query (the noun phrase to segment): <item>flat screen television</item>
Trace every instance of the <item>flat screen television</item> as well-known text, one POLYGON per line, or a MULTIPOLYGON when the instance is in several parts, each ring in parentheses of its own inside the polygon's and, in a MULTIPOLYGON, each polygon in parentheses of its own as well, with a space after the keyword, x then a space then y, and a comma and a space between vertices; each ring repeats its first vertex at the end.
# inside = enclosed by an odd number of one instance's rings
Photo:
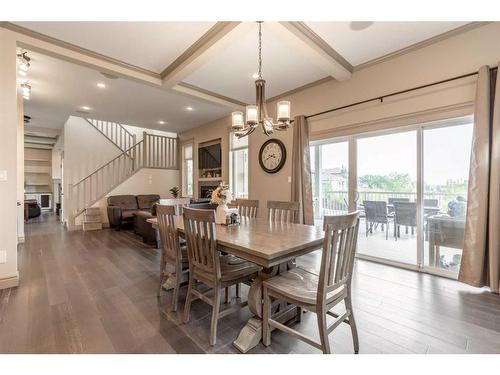
POLYGON ((204 145, 199 147, 199 151, 198 153, 199 159, 198 161, 199 165, 199 169, 214 169, 221 168, 221 159, 222 155, 220 142, 215 143, 204 145))

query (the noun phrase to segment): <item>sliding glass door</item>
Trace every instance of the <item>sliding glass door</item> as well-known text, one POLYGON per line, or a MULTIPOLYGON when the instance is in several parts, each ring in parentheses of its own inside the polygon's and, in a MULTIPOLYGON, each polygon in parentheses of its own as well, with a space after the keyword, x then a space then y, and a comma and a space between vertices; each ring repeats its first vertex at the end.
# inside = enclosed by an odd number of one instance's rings
POLYGON ((313 200, 314 214, 315 220, 321 221, 324 215, 332 215, 344 213, 348 211, 348 141, 338 141, 324 144, 316 144, 311 147, 311 154, 313 200))
POLYGON ((460 266, 464 235, 469 168, 473 127, 471 123, 432 128, 423 128, 423 165, 424 215, 425 234, 424 241, 424 266, 447 272, 456 276, 460 266))
POLYGON ((409 127, 376 133, 355 135, 345 138, 311 143, 311 161, 313 180, 314 215, 316 223, 321 223, 323 216, 339 214, 355 209, 360 210, 360 228, 358 240, 358 257, 456 278, 461 259, 465 221, 472 129, 471 117, 424 124, 419 124, 409 127))
POLYGON ((359 231, 358 242, 358 253, 372 257, 386 260, 415 265, 417 264, 417 193, 416 130, 412 131, 387 134, 358 138, 357 143, 357 178, 358 208, 362 214, 362 224, 359 231))

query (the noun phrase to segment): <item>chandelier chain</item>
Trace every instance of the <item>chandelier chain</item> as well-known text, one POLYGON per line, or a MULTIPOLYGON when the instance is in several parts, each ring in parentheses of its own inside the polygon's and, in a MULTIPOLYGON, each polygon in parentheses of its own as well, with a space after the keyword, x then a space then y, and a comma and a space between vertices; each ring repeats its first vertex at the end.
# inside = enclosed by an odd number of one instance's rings
POLYGON ((258 23, 259 27, 258 40, 258 56, 259 62, 258 73, 259 79, 262 79, 262 21, 259 21, 258 23))

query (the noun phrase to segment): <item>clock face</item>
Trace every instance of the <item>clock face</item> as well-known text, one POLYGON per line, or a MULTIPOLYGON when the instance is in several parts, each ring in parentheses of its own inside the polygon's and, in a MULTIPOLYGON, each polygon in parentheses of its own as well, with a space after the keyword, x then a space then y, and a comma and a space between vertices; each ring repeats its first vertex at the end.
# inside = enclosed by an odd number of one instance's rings
POLYGON ((283 166, 285 162, 286 158, 286 149, 284 145, 280 140, 276 139, 270 139, 263 144, 260 150, 259 157, 259 161, 261 166, 266 172, 271 173, 275 173, 279 171, 283 166))

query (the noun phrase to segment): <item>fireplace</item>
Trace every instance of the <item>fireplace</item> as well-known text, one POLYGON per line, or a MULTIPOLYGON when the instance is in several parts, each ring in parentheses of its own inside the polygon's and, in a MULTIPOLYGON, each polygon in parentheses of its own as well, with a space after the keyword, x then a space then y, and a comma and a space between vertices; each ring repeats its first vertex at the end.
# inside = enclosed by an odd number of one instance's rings
POLYGON ((219 186, 219 182, 217 181, 199 181, 199 198, 203 199, 204 198, 210 198, 213 190, 219 186))

